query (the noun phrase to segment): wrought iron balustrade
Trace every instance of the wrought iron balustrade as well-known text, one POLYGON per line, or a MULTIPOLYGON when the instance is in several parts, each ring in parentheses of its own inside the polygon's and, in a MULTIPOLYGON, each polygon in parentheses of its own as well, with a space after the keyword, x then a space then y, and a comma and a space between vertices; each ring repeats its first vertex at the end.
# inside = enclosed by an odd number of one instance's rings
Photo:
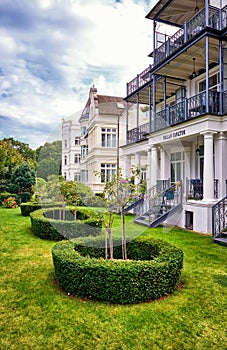
MULTIPOLYGON (((199 200, 203 199, 203 179, 187 179, 186 182, 186 199, 188 200, 192 199, 195 200, 199 200)), ((218 199, 218 179, 214 179, 214 198, 218 199)))
MULTIPOLYGON (((154 54, 154 65, 150 66, 146 69, 130 82, 127 85, 127 95, 131 94, 144 85, 150 81, 151 81, 150 70, 173 53, 178 49, 183 46, 184 43, 191 39, 205 28, 206 24, 205 8, 203 8, 187 22, 186 22, 184 26, 177 31, 177 32, 161 45, 155 49, 154 54)), ((220 9, 213 6, 209 5, 208 14, 208 26, 213 29, 220 30, 226 28, 227 24, 227 6, 220 9)))
POLYGON ((222 237, 225 232, 226 235, 227 231, 227 197, 225 197, 222 199, 212 207, 212 232, 213 240, 214 240, 218 238, 222 238, 222 237))

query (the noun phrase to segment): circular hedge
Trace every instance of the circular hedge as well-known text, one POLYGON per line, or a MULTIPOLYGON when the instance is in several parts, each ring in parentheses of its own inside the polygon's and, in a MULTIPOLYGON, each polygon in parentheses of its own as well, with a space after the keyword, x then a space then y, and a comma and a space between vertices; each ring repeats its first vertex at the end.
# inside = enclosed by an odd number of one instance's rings
POLYGON ((114 242, 114 259, 110 260, 104 260, 105 251, 102 237, 59 242, 55 244, 52 250, 52 254, 56 278, 60 287, 66 292, 81 297, 121 304, 138 303, 158 298, 173 292, 179 280, 183 263, 183 251, 163 241, 149 238, 141 237, 127 243, 127 250, 128 260, 121 260, 122 246, 117 244, 121 242, 114 242))
POLYGON ((78 237, 95 236, 100 234, 102 226, 102 216, 91 209, 86 207, 77 208, 77 219, 78 220, 74 221, 74 216, 72 211, 68 208, 63 210, 60 208, 55 208, 41 209, 31 212, 30 215, 32 231, 35 235, 43 239, 58 241, 65 239, 70 239, 78 237), (65 217, 65 220, 59 220, 59 218, 62 218, 65 217))

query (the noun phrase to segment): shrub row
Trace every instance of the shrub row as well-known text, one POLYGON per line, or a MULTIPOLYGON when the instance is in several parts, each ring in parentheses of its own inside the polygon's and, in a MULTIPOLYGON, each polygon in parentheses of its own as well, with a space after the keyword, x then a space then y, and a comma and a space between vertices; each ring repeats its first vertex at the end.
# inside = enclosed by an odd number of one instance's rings
POLYGON ((132 241, 127 243, 127 248, 128 260, 124 261, 120 260, 121 256, 122 247, 118 245, 119 241, 114 243, 114 259, 110 260, 104 260, 104 241, 99 237, 91 239, 78 239, 71 241, 65 241, 56 243, 52 250, 52 254, 56 277, 60 286, 65 292, 82 297, 122 304, 137 303, 143 302, 163 296, 173 292, 175 289, 180 277, 181 270, 183 266, 183 252, 179 249, 165 242, 148 238, 140 237, 132 241))
POLYGON ((56 207, 62 205, 59 203, 41 203, 43 204, 36 202, 28 202, 24 203, 21 203, 20 210, 21 208, 21 214, 24 216, 28 216, 34 211, 43 208, 49 208, 56 207))
MULTIPOLYGON (((93 211, 86 208, 79 208, 77 211, 78 217, 88 217, 83 220, 77 219, 76 221, 51 219, 51 214, 55 215, 59 217, 61 210, 60 208, 53 208, 51 209, 40 209, 35 211, 30 214, 31 221, 32 231, 35 235, 43 239, 52 240, 57 241, 65 239, 70 239, 78 237, 91 236, 95 236, 100 234, 102 225, 102 220, 101 216, 97 214, 93 211), (86 211, 89 213, 85 215, 86 211)), ((67 217, 69 214, 69 209, 65 210, 67 217)), ((73 216, 72 212, 70 216, 73 216)))

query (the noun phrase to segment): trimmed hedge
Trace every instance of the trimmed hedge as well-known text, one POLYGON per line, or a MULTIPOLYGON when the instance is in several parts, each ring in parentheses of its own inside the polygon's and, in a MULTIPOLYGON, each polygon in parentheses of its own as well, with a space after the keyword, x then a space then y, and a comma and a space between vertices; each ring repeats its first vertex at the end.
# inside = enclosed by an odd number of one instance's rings
POLYGON ((55 275, 61 288, 66 292, 81 297, 121 304, 131 304, 143 302, 158 298, 173 292, 179 280, 183 263, 183 251, 163 241, 149 238, 141 237, 127 243, 127 248, 128 260, 125 261, 121 260, 122 248, 116 241, 114 245, 114 259, 110 260, 104 260, 104 254, 105 254, 103 238, 97 237, 98 238, 80 239, 60 242, 54 245, 52 252, 53 262, 55 270, 55 275))
MULTIPOLYGON (((63 220, 51 219, 51 214, 54 213, 54 217, 59 217, 59 213, 61 212, 61 208, 44 209, 40 209, 32 212, 30 215, 32 231, 35 235, 42 239, 58 241, 66 239, 70 239, 78 237, 95 236, 100 234, 102 226, 102 217, 90 209, 85 207, 83 208, 77 208, 77 221, 67 220, 63 220)), ((65 211, 67 219, 70 214, 71 220, 73 217, 73 215, 68 208, 65 211)))
POLYGON ((28 216, 33 212, 36 210, 43 208, 50 208, 59 206, 60 208, 61 204, 62 203, 41 203, 43 204, 36 202, 27 202, 25 203, 21 203, 20 210, 21 208, 21 214, 24 216, 28 216))
POLYGON ((28 216, 34 211, 42 208, 42 205, 38 203, 30 202, 26 202, 28 203, 21 203, 20 210, 21 208, 21 214, 24 216, 28 216))

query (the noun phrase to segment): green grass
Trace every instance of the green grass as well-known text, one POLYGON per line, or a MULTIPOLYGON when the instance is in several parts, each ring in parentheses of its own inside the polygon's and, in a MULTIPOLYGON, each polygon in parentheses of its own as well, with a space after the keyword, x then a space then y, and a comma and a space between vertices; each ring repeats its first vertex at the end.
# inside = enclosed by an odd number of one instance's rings
MULTIPOLYGON (((119 349, 148 350, 164 349, 185 350, 190 349, 194 350, 227 349, 227 335, 226 331, 227 317, 227 298, 226 275, 227 247, 212 244, 211 237, 197 234, 175 228, 169 229, 163 228, 149 229, 144 233, 172 243, 184 250, 184 267, 181 279, 183 286, 166 298, 144 304, 122 306, 75 299, 62 293, 54 282, 54 274, 51 253, 51 249, 54 243, 42 240, 33 236, 30 230, 30 218, 20 216, 20 209, 0 209, 0 245, 1 249, 0 282, 1 293, 0 312, 0 350, 40 349, 83 350, 119 349)), ((134 234, 146 230, 133 224, 129 221, 128 232, 134 234)))

